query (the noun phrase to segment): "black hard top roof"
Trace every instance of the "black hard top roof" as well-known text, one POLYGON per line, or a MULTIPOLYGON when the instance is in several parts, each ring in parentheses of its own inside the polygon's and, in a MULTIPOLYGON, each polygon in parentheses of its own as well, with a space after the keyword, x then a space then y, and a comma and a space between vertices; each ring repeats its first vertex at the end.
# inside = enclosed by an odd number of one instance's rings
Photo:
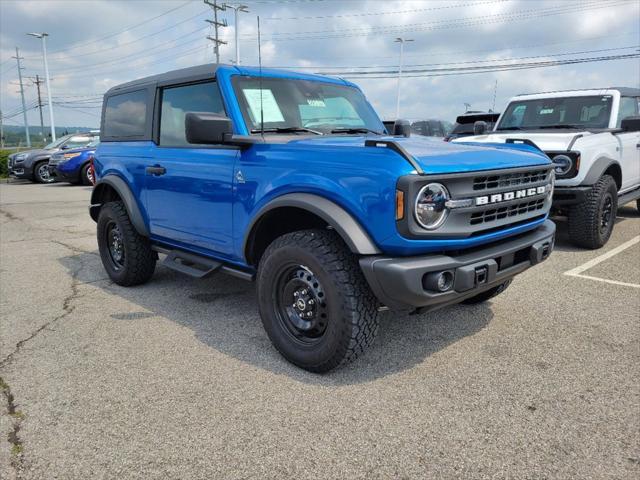
POLYGON ((535 95, 549 93, 555 93, 570 92, 579 91, 602 90, 615 90, 619 91, 622 96, 640 96, 640 88, 626 87, 607 87, 599 88, 586 88, 580 89, 562 90, 550 91, 531 94, 520 94, 516 96, 535 95))
POLYGON ((214 76, 217 70, 222 64, 211 63, 175 70, 160 74, 150 76, 121 84, 111 88, 105 93, 105 97, 118 91, 126 90, 130 90, 137 87, 144 87, 160 83, 169 83, 175 81, 183 81, 196 80, 214 76))

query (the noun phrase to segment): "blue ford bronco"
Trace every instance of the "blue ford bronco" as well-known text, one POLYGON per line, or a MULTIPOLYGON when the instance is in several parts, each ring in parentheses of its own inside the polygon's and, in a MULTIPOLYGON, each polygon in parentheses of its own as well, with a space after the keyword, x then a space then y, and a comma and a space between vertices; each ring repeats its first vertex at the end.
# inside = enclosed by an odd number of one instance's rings
POLYGON ((219 65, 202 65, 138 80, 109 89, 104 98, 100 142, 94 161, 97 184, 92 192, 90 214, 97 223, 97 238, 102 262, 111 279, 119 285, 133 286, 150 280, 160 253, 165 266, 199 278, 219 271, 257 282, 258 307, 266 331, 280 354, 293 363, 312 372, 325 372, 355 359, 372 343, 377 331, 380 312, 386 309, 425 311, 461 302, 473 305, 501 293, 516 275, 548 258, 554 244, 555 226, 548 218, 555 176, 548 156, 524 144, 475 145, 455 144, 410 135, 408 122, 398 121, 389 133, 357 85, 340 79, 275 70, 219 65))

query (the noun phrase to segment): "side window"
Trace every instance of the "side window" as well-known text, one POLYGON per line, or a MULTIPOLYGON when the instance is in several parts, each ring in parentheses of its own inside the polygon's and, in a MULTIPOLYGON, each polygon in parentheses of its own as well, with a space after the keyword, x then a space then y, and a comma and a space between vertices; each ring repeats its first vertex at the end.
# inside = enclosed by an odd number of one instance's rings
POLYGON ((631 97, 620 97, 620 106, 616 125, 619 129, 622 119, 630 116, 634 116, 638 115, 638 99, 631 97))
POLYGON ((186 139, 185 130, 185 116, 187 112, 204 112, 225 114, 222 98, 215 82, 202 83, 183 86, 165 88, 162 93, 162 101, 160 123, 160 146, 182 146, 189 145, 186 139))
POLYGON ((140 90, 132 92, 109 97, 106 102, 104 121, 104 137, 137 137, 145 135, 145 128, 147 120, 147 90, 140 90))

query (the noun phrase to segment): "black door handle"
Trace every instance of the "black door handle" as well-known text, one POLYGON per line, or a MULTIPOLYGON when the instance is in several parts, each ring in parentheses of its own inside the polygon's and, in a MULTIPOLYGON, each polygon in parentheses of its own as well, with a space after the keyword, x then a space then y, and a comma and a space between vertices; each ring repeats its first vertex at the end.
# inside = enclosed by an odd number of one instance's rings
POLYGON ((157 176, 164 175, 166 172, 166 168, 165 168, 161 166, 158 165, 154 166, 146 167, 146 173, 152 175, 157 176))

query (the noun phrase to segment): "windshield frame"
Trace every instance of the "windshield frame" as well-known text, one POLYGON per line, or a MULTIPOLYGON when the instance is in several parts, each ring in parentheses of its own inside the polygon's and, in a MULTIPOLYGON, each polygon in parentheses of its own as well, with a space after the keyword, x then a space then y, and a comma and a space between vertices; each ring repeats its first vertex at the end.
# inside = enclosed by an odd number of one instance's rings
MULTIPOLYGON (((316 135, 317 133, 302 130, 319 130, 323 136, 332 135, 348 135, 353 133, 330 131, 343 128, 347 130, 360 128, 372 130, 380 134, 385 134, 385 128, 379 116, 364 94, 357 86, 348 84, 321 80, 313 78, 301 78, 285 76, 257 75, 233 75, 230 80, 231 85, 238 112, 238 118, 248 135, 260 135, 260 124, 251 118, 250 107, 244 94, 241 83, 246 80, 259 81, 262 77, 262 83, 283 82, 302 82, 308 84, 317 84, 322 86, 343 89, 350 94, 358 96, 361 102, 358 106, 365 109, 359 112, 351 104, 363 125, 358 126, 347 124, 321 124, 321 128, 301 121, 299 115, 296 121, 287 121, 288 115, 283 115, 284 122, 264 122, 265 134, 274 135, 316 135), (278 132, 277 128, 283 128, 295 127, 300 128, 300 131, 278 132)), ((284 105, 276 99, 278 106, 282 110, 284 105)), ((263 91, 267 89, 266 85, 262 87, 263 91)), ((357 133, 361 136, 365 133, 357 133)))
MULTIPOLYGON (((587 93, 580 95, 552 96, 547 97, 525 98, 515 98, 510 101, 493 128, 493 132, 524 131, 553 131, 554 128, 562 129, 564 124, 568 125, 567 130, 575 129, 584 130, 602 130, 610 128, 611 119, 614 112, 617 99, 613 92, 604 92, 602 93, 587 93), (507 116, 511 114, 518 106, 535 104, 541 102, 579 101, 581 99, 604 99, 608 99, 608 114, 607 119, 603 126, 586 123, 574 122, 570 120, 565 120, 546 123, 530 124, 510 125, 512 126, 505 125, 507 116)), ((596 105, 593 102, 591 106, 596 105)))

